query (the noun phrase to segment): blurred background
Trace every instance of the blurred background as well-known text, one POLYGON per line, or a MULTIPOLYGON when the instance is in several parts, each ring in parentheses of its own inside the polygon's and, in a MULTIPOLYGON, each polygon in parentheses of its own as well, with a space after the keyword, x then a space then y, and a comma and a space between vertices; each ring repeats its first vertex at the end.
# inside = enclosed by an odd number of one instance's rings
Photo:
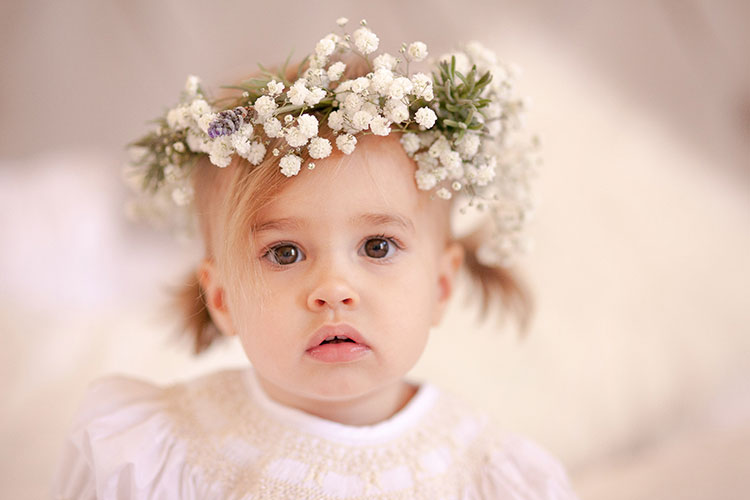
POLYGON ((180 244, 149 227, 130 224, 121 211, 129 193, 119 180, 127 143, 145 131, 145 123, 173 104, 188 74, 197 74, 211 88, 254 70, 256 61, 271 64, 308 53, 341 15, 355 23, 364 18, 381 39, 381 50, 395 52, 402 42, 425 41, 434 56, 450 50, 455 42, 478 39, 524 69, 520 89, 534 101, 528 124, 542 135, 545 161, 538 184, 541 201, 534 229, 535 251, 521 262, 521 271, 535 291, 537 313, 529 335, 522 340, 511 328, 477 327, 460 297, 433 338, 412 377, 432 380, 492 412, 500 423, 539 442, 563 460, 583 500, 652 499, 745 499, 750 486, 750 65, 749 2, 738 1, 446 1, 311 2, 90 0, 3 2, 0 6, 0 235, 0 330, 1 334, 0 479, 6 498, 44 498, 71 418, 89 381, 115 371, 168 384, 223 366, 241 366, 247 362, 237 345, 228 342, 197 360, 174 336, 176 316, 168 311, 169 288, 178 285, 200 257, 198 245, 180 244))

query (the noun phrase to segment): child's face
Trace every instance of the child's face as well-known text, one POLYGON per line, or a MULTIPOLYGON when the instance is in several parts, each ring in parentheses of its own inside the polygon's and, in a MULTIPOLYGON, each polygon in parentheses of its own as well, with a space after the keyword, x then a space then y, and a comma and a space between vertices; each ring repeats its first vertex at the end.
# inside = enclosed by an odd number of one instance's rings
MULTIPOLYGON (((314 171, 302 170, 260 215, 253 236, 258 251, 248 257, 259 262, 267 296, 234 297, 226 286, 223 307, 212 311, 212 316, 221 315, 219 325, 238 334, 247 355, 270 394, 287 403, 346 401, 395 388, 419 358, 426 344, 429 327, 438 323, 452 288, 453 278, 462 258, 458 244, 447 242, 447 203, 415 188, 414 167, 395 137, 364 136, 350 157, 334 156, 318 162, 314 171), (356 343, 349 342, 321 344, 329 335, 353 336, 356 343)), ((219 285, 213 276, 211 285, 215 291, 219 285)), ((251 276, 236 276, 229 278, 249 280, 251 276)))

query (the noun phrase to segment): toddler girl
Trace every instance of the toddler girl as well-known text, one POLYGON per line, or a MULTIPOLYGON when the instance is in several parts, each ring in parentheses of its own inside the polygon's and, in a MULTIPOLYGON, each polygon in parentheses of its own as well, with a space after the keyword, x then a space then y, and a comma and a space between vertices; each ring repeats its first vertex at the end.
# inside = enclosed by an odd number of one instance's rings
MULTIPOLYGON (((238 337, 253 368, 222 371, 165 388, 123 377, 104 378, 91 386, 75 421, 56 480, 55 498, 380 499, 574 499, 563 468, 544 451, 521 437, 495 430, 485 416, 428 383, 416 384, 404 378, 424 350, 430 328, 439 323, 464 263, 478 280, 485 302, 497 296, 520 313, 528 300, 510 273, 498 265, 515 237, 510 198, 482 189, 502 181, 519 189, 518 168, 525 160, 489 154, 489 138, 502 135, 506 154, 511 148, 507 132, 513 128, 513 96, 508 89, 492 84, 481 70, 461 65, 488 56, 474 49, 442 64, 432 80, 421 74, 400 76, 396 57, 372 57, 378 38, 364 25, 352 34, 326 36, 296 76, 284 70, 242 83, 240 97, 227 108, 207 101, 197 79, 190 78, 179 106, 169 112, 158 130, 141 139, 143 182, 154 200, 165 194, 196 213, 206 252, 185 301, 198 353, 221 335, 238 337), (459 242, 451 235, 450 209, 462 197, 486 206, 499 230, 483 239, 480 233, 459 242), (495 118, 487 107, 500 104, 507 108, 495 118), (348 50, 364 56, 359 64, 344 54, 348 50), (515 165, 516 174, 494 172, 515 165)), ((401 50, 401 63, 425 59, 425 45, 417 42, 401 50)), ((189 221, 172 211, 173 220, 189 221)))

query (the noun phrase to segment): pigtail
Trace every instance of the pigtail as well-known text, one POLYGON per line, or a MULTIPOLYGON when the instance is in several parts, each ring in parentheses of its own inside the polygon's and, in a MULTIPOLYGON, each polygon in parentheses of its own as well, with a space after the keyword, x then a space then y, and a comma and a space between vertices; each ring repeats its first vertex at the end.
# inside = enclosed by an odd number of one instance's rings
MULTIPOLYGON (((533 302, 532 297, 526 285, 514 272, 507 268, 488 266, 480 262, 476 257, 479 246, 479 231, 478 231, 458 240, 464 249, 464 265, 473 283, 478 286, 481 292, 481 297, 479 313, 481 320, 486 320, 490 311, 490 306, 494 303, 500 306, 504 312, 508 313, 515 318, 521 335, 525 335, 528 329, 533 310, 533 302)), ((473 296, 467 296, 467 302, 475 302, 473 296)), ((501 320, 505 318, 505 314, 500 316, 501 320)))
POLYGON ((211 317, 205 299, 205 294, 198 279, 197 272, 193 271, 187 277, 185 284, 173 290, 173 305, 179 315, 183 318, 180 332, 183 336, 187 335, 192 341, 194 354, 200 354, 210 347, 215 340, 222 336, 211 317))

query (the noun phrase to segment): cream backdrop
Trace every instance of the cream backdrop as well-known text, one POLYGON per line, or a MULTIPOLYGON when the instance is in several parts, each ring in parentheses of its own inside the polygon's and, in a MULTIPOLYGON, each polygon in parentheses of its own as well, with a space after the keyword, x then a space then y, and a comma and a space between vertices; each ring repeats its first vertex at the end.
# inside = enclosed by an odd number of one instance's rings
POLYGON ((749 40, 738 23, 748 9, 738 2, 719 6, 697 1, 678 11, 656 3, 635 7, 628 1, 596 6, 581 2, 549 3, 445 2, 310 3, 224 2, 210 6, 196 2, 30 2, 3 5, 0 179, 0 329, 3 335, 0 482, 6 498, 44 497, 68 424, 89 380, 114 371, 166 383, 246 361, 233 341, 196 360, 171 337, 175 319, 165 310, 166 288, 177 283, 199 257, 198 248, 178 244, 149 229, 129 224, 120 212, 127 195, 118 178, 123 145, 172 100, 187 73, 201 74, 211 85, 228 80, 259 61, 278 61, 293 47, 300 56, 331 28, 335 17, 366 18, 386 50, 396 50, 401 41, 424 40, 434 54, 448 49, 451 40, 479 39, 525 68, 521 88, 535 99, 529 122, 543 137, 545 163, 538 184, 541 201, 533 231, 537 248, 521 265, 536 294, 537 312, 529 337, 521 341, 512 329, 476 328, 459 295, 411 376, 436 382, 489 409, 504 426, 528 434, 563 459, 583 499, 739 499, 750 486, 750 304, 747 297, 750 274, 750 204, 747 161, 750 97, 747 93, 748 70, 737 63, 749 40))

